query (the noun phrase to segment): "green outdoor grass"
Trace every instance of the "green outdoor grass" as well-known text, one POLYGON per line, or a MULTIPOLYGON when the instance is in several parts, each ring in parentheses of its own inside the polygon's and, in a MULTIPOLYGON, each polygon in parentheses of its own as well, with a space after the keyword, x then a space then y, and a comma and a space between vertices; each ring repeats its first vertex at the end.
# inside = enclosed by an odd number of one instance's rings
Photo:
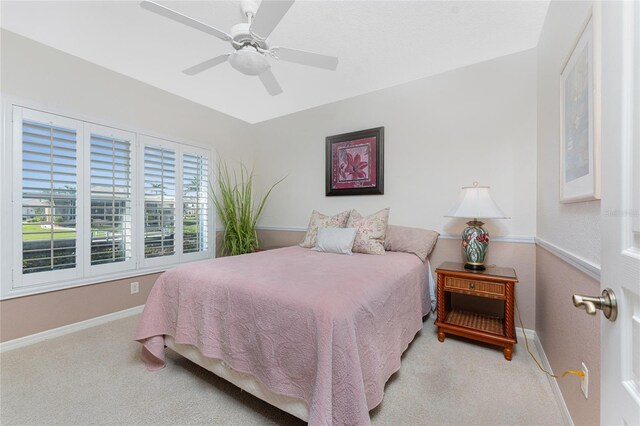
MULTIPOLYGON (((34 240, 48 240, 50 235, 50 230, 40 227, 40 225, 23 224, 22 227, 23 237, 23 241, 34 240), (37 234, 24 234, 29 232, 40 232, 37 234)), ((75 231, 69 231, 69 232, 58 230, 54 230, 54 239, 62 239, 75 238, 76 234, 75 231)))
POLYGON ((191 226, 186 226, 182 229, 184 229, 184 234, 195 234, 199 232, 199 230, 198 225, 189 225, 191 226))
POLYGON ((185 235, 193 234, 197 234, 199 231, 199 226, 196 219, 192 216, 185 216, 184 220, 183 221, 183 231, 185 235))
MULTIPOLYGON (((49 240, 50 234, 50 230, 40 227, 40 225, 24 224, 22 225, 23 241, 40 240, 49 240), (27 233, 31 233, 33 232, 38 232, 31 234, 24 234, 27 233)), ((67 239, 76 237, 76 231, 65 231, 58 229, 54 231, 54 239, 67 239)), ((199 233, 198 224, 183 227, 185 235, 195 234, 199 233)), ((103 236, 107 233, 99 231, 93 231, 94 236, 103 236)))

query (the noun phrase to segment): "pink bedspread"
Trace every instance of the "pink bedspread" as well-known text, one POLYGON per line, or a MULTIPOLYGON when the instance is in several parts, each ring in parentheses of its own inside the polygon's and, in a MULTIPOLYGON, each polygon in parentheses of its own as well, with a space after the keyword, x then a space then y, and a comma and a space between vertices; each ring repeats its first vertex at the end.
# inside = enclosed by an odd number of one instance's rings
POLYGON ((384 256, 356 254, 350 256, 315 252, 295 246, 253 254, 192 263, 169 270, 159 277, 150 294, 138 326, 135 339, 143 344, 142 355, 150 370, 164 367, 164 335, 172 335, 177 343, 195 345, 204 356, 224 360, 232 369, 253 375, 273 392, 304 399, 309 407, 310 425, 347 424, 370 424, 369 411, 381 402, 386 381, 400 366, 400 356, 422 326, 424 298, 428 298, 427 267, 413 254, 389 252, 384 256))

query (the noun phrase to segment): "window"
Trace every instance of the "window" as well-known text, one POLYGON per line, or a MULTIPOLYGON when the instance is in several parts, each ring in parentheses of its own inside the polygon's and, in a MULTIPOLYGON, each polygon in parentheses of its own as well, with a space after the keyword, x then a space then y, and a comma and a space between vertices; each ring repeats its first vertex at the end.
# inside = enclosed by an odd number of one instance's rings
POLYGON ((209 151, 144 135, 140 135, 140 139, 143 155, 141 167, 143 171, 142 188, 144 202, 141 222, 143 223, 144 257, 140 260, 145 267, 163 265, 175 258, 178 262, 205 258, 211 256, 212 251, 209 243, 211 210, 208 192, 209 174, 209 151))
POLYGON ((208 187, 208 159, 206 155, 202 155, 185 153, 183 156, 183 163, 182 168, 183 196, 182 200, 183 208, 183 253, 196 253, 208 250, 208 218, 209 214, 208 187))
POLYGON ((20 107, 13 106, 14 139, 11 171, 5 175, 13 181, 13 238, 15 250, 10 250, 14 265, 10 285, 2 285, 2 296, 26 294, 156 271, 180 262, 211 257, 213 252, 209 239, 212 225, 208 184, 210 154, 208 150, 20 107))
POLYGON ((105 265, 104 269, 122 269, 123 265, 130 266, 133 260, 132 243, 133 194, 132 189, 132 148, 133 134, 95 125, 87 125, 90 144, 90 163, 88 180, 90 181, 90 262, 91 266, 105 265), (118 263, 115 267, 106 268, 107 265, 118 263))
POLYGON ((145 144, 144 149, 144 236, 145 258, 151 258, 165 256, 175 255, 176 226, 176 150, 159 146, 150 146, 145 144))
POLYGON ((76 241, 75 237, 76 213, 76 182, 77 178, 76 165, 76 130, 24 119, 22 129, 23 153, 22 180, 22 192, 23 224, 22 229, 23 253, 23 273, 27 274, 41 271, 74 268, 76 264, 76 241))
POLYGON ((19 209, 16 213, 16 230, 21 247, 19 261, 15 269, 21 270, 25 285, 37 284, 46 279, 67 279, 77 276, 79 269, 78 249, 81 234, 77 226, 77 218, 81 207, 78 202, 79 146, 82 135, 77 121, 38 112, 25 110, 19 117, 16 132, 20 141, 20 151, 16 152, 19 163, 15 174, 17 187, 15 192, 21 194, 19 209))

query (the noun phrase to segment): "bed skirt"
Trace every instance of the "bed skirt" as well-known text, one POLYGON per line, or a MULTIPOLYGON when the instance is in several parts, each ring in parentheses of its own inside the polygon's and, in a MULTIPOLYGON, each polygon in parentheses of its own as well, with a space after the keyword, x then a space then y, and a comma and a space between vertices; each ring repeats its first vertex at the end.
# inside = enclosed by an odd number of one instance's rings
POLYGON ((213 373, 258 398, 308 423, 309 411, 307 403, 301 399, 275 393, 271 391, 267 388, 252 375, 236 371, 230 368, 224 361, 205 357, 195 346, 183 344, 177 344, 172 336, 165 335, 164 341, 166 346, 192 362, 213 373))

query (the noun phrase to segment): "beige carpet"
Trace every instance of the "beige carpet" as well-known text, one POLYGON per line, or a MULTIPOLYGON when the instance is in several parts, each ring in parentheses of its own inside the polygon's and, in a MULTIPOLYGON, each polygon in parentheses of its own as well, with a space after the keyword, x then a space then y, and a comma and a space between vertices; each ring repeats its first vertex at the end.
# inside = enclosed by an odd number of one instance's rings
MULTIPOLYGON (((131 340, 137 321, 137 316, 103 325, 5 353, 0 355, 0 422, 2 426, 59 424, 64 425, 109 424, 197 425, 302 424, 299 420, 267 404, 170 351, 167 368, 155 373, 148 372, 138 357, 139 345, 131 340)), ((513 362, 505 361, 499 349, 448 337, 444 343, 438 343, 432 320, 427 320, 423 329, 403 356, 402 367, 386 385, 384 402, 370 413, 374 425, 411 425, 444 424, 468 425, 523 424, 562 424, 562 417, 547 379, 530 360, 522 342, 515 349, 513 362)))

